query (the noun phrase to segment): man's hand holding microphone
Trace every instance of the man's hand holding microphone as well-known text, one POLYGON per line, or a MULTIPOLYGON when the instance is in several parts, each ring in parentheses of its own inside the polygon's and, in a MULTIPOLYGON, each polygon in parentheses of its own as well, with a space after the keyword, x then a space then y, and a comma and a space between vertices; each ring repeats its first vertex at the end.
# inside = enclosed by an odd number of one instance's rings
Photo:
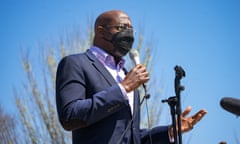
POLYGON ((126 76, 121 83, 121 85, 125 88, 126 92, 128 92, 132 91, 145 83, 150 79, 149 74, 147 71, 145 66, 141 64, 140 63, 139 55, 137 51, 138 50, 132 49, 129 54, 130 56, 130 57, 136 66, 132 69, 131 70, 126 76))

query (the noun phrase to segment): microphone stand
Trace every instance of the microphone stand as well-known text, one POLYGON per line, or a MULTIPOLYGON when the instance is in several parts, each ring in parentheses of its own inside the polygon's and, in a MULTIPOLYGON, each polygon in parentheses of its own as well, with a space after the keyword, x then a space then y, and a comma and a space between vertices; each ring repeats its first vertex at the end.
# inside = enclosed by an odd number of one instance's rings
POLYGON ((180 81, 182 78, 183 77, 185 77, 185 71, 179 66, 175 66, 174 71, 175 69, 175 77, 174 84, 175 92, 176 96, 173 96, 165 100, 162 100, 163 103, 166 102, 169 104, 171 112, 172 121, 174 136, 174 143, 177 144, 182 144, 182 139, 181 122, 181 112, 182 114, 181 107, 181 97, 180 92, 185 89, 184 88, 181 84, 180 81), (177 118, 177 125, 176 123, 176 116, 177 118), (177 132, 177 127, 178 125, 178 130, 177 132))

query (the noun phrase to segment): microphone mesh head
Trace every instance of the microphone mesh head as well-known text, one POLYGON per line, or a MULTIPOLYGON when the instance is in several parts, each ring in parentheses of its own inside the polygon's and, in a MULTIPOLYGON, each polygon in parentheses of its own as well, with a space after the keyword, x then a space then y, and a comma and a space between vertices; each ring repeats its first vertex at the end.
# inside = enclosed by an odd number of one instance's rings
POLYGON ((238 116, 240 116, 240 99, 228 97, 225 97, 221 99, 220 104, 221 105, 223 109, 227 110, 227 111, 232 113, 238 116))
POLYGON ((132 60, 133 60, 137 57, 139 57, 139 54, 137 50, 135 49, 131 49, 129 55, 132 60))

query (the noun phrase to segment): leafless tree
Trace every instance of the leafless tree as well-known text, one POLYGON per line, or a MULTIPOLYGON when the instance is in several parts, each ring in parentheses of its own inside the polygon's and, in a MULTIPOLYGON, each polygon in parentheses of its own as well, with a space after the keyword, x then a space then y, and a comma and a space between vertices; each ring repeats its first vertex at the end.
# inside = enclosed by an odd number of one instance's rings
POLYGON ((9 144, 16 143, 16 134, 15 130, 16 130, 15 124, 14 117, 9 114, 5 113, 3 110, 2 106, 0 106, 0 137, 1 143, 5 144, 9 144))

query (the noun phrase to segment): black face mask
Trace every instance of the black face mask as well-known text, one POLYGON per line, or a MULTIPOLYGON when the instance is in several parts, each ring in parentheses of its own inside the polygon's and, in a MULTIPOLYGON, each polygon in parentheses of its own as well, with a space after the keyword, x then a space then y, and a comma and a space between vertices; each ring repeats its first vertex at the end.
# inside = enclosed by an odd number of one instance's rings
POLYGON ((112 53, 114 56, 118 57, 122 57, 124 56, 131 50, 133 42, 134 42, 133 29, 125 29, 127 30, 123 30, 112 35, 112 36, 111 40, 105 39, 106 40, 112 43, 114 47, 114 49, 112 53))

